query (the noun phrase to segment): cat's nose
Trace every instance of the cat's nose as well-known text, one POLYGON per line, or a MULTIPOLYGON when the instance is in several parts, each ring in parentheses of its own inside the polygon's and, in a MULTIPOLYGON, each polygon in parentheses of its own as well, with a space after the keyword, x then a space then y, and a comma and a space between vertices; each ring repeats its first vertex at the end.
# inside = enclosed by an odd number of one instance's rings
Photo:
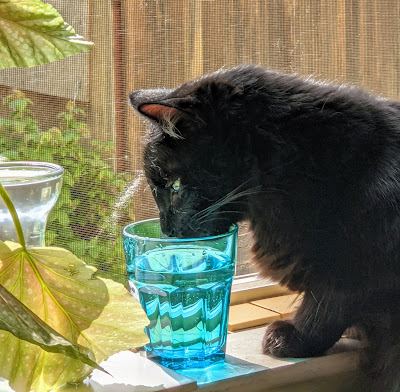
POLYGON ((175 237, 176 235, 176 230, 173 228, 168 229, 162 230, 165 235, 169 237, 175 237))
POLYGON ((143 89, 134 91, 129 94, 129 100, 132 107, 138 109, 140 105, 150 102, 157 102, 165 98, 165 97, 174 90, 167 89, 163 89, 143 89))
POLYGON ((161 210, 160 212, 160 222, 161 230, 163 234, 169 237, 173 237, 176 236, 176 231, 173 225, 168 224, 168 220, 167 220, 165 215, 161 210))
POLYGON ((130 93, 129 98, 129 99, 131 106, 137 109, 141 102, 142 103, 146 98, 146 90, 138 90, 130 93))

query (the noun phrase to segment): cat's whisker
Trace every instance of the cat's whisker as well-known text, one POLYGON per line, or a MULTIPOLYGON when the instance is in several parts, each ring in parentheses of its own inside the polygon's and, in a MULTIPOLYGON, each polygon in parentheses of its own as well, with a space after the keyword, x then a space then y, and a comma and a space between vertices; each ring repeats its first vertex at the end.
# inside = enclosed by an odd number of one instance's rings
POLYGON ((226 220, 226 217, 222 217, 214 216, 214 215, 212 216, 207 219, 199 221, 199 224, 202 225, 203 225, 210 222, 217 220, 226 220))
POLYGON ((260 190, 261 186, 257 186, 259 187, 252 188, 248 190, 240 192, 234 195, 229 199, 227 196, 222 200, 214 204, 201 212, 200 213, 200 214, 206 210, 208 209, 213 210, 214 210, 224 205, 232 203, 235 203, 240 202, 235 199, 254 194, 266 193, 284 192, 283 190, 276 188, 268 188, 268 190, 260 190))
POLYGON ((223 198, 217 201, 217 202, 196 214, 195 214, 194 218, 197 214, 200 218, 204 215, 214 211, 223 206, 239 198, 253 194, 259 192, 260 187, 254 187, 256 188, 251 188, 247 190, 234 194, 231 192, 228 194, 223 198))
POLYGON ((239 192, 240 188, 247 184, 251 179, 248 179, 237 187, 235 188, 227 194, 218 200, 212 205, 211 205, 203 210, 199 211, 198 214, 211 208, 216 204, 222 201, 228 197, 234 195, 238 190, 239 192))
POLYGON ((211 218, 201 222, 201 224, 203 224, 216 221, 219 220, 223 220, 226 218, 222 217, 213 217, 211 218))
MULTIPOLYGON (((213 204, 202 210, 198 212, 191 217, 192 220, 196 220, 203 225, 207 222, 213 219, 211 215, 225 212, 229 213, 229 211, 217 211, 222 207, 228 204, 243 203, 247 203, 247 201, 237 200, 242 197, 247 196, 252 194, 267 193, 284 192, 280 189, 271 187, 266 190, 261 190, 259 186, 252 188, 247 189, 237 193, 233 193, 238 191, 242 185, 236 188, 223 197, 213 204)), ((237 211, 230 211, 233 212, 237 213, 237 211)))
POLYGON ((194 232, 196 232, 196 231, 190 223, 190 220, 188 223, 189 228, 194 232))
POLYGON ((198 212, 197 214, 201 214, 208 211, 213 209, 218 208, 223 205, 228 203, 229 201, 234 200, 237 198, 242 197, 249 194, 254 193, 259 190, 259 186, 246 190, 239 192, 238 193, 239 189, 246 183, 243 183, 243 184, 234 189, 223 197, 218 200, 213 204, 206 208, 198 212))
POLYGON ((233 213, 237 214, 239 212, 236 210, 217 210, 209 213, 207 215, 202 217, 198 219, 199 222, 203 222, 203 220, 211 216, 225 214, 233 213))
POLYGON ((218 211, 218 209, 225 205, 229 204, 242 203, 247 203, 247 201, 241 201, 235 199, 248 195, 258 193, 272 193, 282 190, 275 188, 269 188, 268 190, 260 191, 259 188, 261 187, 255 187, 245 191, 240 192, 232 196, 230 200, 228 196, 232 193, 232 192, 221 199, 217 202, 203 210, 193 215, 191 219, 196 219, 199 224, 203 225, 207 223, 216 219, 224 219, 222 218, 217 218, 214 216, 218 214, 229 213, 237 213, 237 211, 232 211, 222 210, 218 211))

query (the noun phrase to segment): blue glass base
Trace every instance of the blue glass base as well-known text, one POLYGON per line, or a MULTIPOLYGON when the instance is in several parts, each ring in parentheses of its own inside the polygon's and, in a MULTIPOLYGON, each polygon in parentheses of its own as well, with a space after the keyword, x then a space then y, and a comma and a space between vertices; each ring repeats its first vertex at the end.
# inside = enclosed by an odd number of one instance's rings
POLYGON ((183 369, 188 369, 205 368, 212 365, 219 363, 223 363, 225 359, 225 351, 217 351, 210 355, 206 356, 190 356, 186 355, 178 356, 169 356, 154 352, 150 348, 145 346, 149 358, 158 363, 164 366, 174 370, 183 369))
POLYGON ((180 369, 199 368, 205 368, 214 364, 224 362, 225 357, 225 353, 220 353, 204 358, 172 358, 174 359, 168 358, 160 358, 160 364, 174 370, 180 369))

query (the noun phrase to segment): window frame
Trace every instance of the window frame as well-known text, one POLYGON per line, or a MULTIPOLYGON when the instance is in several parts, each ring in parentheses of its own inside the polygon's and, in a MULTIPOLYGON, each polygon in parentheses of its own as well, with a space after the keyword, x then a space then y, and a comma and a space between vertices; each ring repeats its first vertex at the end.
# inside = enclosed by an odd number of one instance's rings
POLYGON ((256 300, 270 297, 279 296, 292 293, 290 290, 280 285, 271 279, 260 277, 257 273, 234 276, 231 293, 231 299, 230 306, 245 303, 256 300))

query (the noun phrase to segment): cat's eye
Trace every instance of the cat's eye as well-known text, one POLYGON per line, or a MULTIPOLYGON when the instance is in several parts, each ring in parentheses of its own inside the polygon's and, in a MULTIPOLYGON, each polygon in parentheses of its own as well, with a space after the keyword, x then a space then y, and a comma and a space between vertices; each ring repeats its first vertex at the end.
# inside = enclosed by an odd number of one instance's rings
POLYGON ((173 182, 172 187, 172 188, 174 192, 178 192, 180 189, 180 180, 179 178, 173 182))

